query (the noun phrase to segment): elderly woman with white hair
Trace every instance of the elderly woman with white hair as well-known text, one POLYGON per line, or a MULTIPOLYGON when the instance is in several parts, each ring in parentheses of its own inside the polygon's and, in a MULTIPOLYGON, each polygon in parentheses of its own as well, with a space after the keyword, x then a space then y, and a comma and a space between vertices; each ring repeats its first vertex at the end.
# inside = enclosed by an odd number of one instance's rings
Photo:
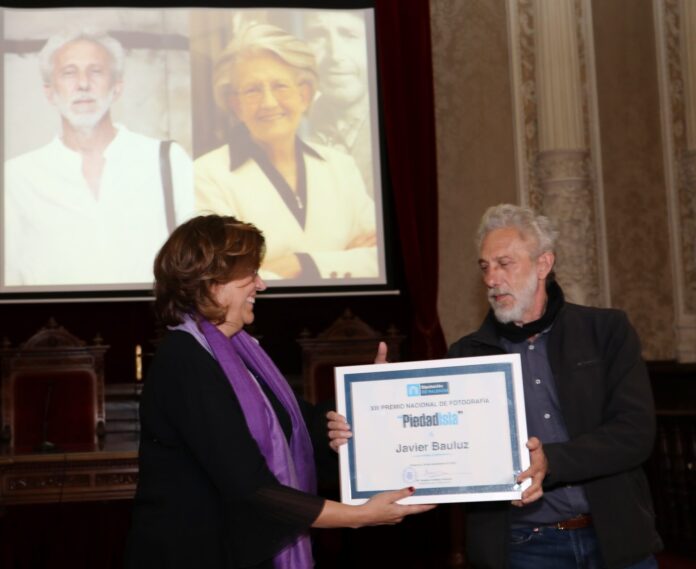
POLYGON ((254 24, 241 29, 216 60, 213 80, 216 103, 236 118, 239 123, 233 128, 228 143, 197 159, 195 163, 196 206, 199 211, 230 215, 255 224, 267 238, 267 254, 261 271, 267 279, 294 279, 293 284, 315 284, 326 278, 368 278, 378 276, 374 203, 367 193, 359 171, 351 157, 329 148, 304 142, 297 135, 301 122, 316 94, 317 74, 314 54, 307 44, 277 27, 265 24, 254 24))

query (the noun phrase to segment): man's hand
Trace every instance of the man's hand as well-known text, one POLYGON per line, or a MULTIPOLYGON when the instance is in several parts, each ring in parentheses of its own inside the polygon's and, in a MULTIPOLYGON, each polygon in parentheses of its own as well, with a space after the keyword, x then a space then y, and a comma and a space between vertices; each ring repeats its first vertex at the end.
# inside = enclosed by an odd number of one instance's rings
POLYGON ((386 343, 381 340, 378 345, 378 349, 375 358, 374 363, 377 364, 387 363, 387 355, 388 349, 386 343))
POLYGON ((535 437, 531 437, 526 445, 530 453, 530 467, 518 475, 517 482, 521 483, 526 479, 531 478, 532 483, 522 494, 521 500, 516 500, 511 503, 515 506, 521 507, 540 499, 543 494, 542 483, 548 471, 548 461, 543 450, 543 446, 540 440, 535 437))
MULTIPOLYGON (((338 452, 339 447, 348 442, 348 439, 352 437, 352 433, 345 417, 335 411, 331 411, 326 414, 327 421, 328 435, 330 440, 329 444, 332 449, 338 452)), ((386 343, 382 341, 378 343, 378 348, 374 362, 375 364, 386 363, 388 349, 386 343)))
POLYGON ((339 447, 348 442, 348 439, 352 437, 352 433, 345 417, 335 411, 331 411, 326 414, 328 421, 327 425, 328 429, 328 436, 330 440, 329 445, 334 451, 338 452, 339 447))

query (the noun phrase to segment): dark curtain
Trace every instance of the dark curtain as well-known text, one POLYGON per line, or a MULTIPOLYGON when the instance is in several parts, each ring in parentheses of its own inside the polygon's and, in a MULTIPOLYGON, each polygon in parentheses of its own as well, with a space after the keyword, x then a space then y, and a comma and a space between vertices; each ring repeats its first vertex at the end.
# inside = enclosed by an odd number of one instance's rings
POLYGON ((434 112, 429 5, 429 0, 375 0, 375 8, 382 111, 386 134, 387 165, 392 185, 401 250, 404 261, 404 268, 413 314, 411 355, 415 359, 430 359, 444 356, 446 346, 437 311, 438 273, 438 210, 434 112))

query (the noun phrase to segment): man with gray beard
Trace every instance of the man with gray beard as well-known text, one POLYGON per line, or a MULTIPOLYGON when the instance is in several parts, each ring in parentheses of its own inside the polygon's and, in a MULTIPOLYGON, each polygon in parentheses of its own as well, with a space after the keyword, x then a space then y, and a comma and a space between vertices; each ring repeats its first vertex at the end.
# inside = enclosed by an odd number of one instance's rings
MULTIPOLYGON (((480 328, 451 345, 448 357, 469 357, 519 353, 521 358, 531 466, 518 476, 518 482, 532 479, 520 501, 467 503, 466 508, 467 567, 493 569, 657 569, 654 553, 663 547, 655 528, 651 498, 641 465, 651 454, 655 433, 655 417, 649 380, 636 333, 623 311, 581 306, 566 302, 553 272, 557 234, 549 219, 521 206, 503 204, 487 209, 478 229, 479 264, 491 309, 480 328)), ((333 411, 327 414, 330 444, 335 449, 353 436, 344 417, 333 411)), ((381 345, 375 363, 386 362, 386 345, 381 345)))
POLYGON ((487 209, 478 231, 479 264, 491 309, 480 329, 450 346, 449 357, 459 357, 514 353, 521 355, 531 466, 525 476, 542 485, 539 495, 528 495, 511 506, 498 501, 467 505, 467 549, 471 566, 522 569, 657 568, 653 553, 662 547, 655 529, 651 499, 641 465, 652 452, 655 430, 653 402, 646 368, 641 358, 639 340, 623 311, 588 307, 567 303, 553 273, 557 233, 548 219, 526 208, 504 204, 487 209))
POLYGON ((47 145, 8 160, 5 165, 4 241, 5 245, 4 285, 10 287, 24 285, 38 286, 139 283, 149 287, 152 280, 151 268, 155 254, 173 227, 190 216, 193 211, 193 181, 191 160, 178 144, 164 145, 159 140, 130 131, 125 126, 111 122, 111 107, 123 92, 124 50, 116 39, 98 31, 80 30, 61 33, 50 38, 38 55, 45 95, 60 115, 61 133, 47 145))

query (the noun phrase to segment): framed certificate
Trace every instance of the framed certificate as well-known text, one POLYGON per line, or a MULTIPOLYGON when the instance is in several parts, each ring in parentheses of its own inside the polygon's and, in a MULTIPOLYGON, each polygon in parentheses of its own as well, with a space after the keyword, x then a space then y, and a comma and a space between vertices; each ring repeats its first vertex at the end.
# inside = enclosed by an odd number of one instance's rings
POLYGON ((529 467, 529 454, 526 448, 527 434, 520 357, 516 354, 494 356, 340 367, 335 370, 337 408, 351 426, 353 437, 340 450, 341 499, 344 503, 361 504, 378 492, 413 486, 417 491, 401 503, 432 503, 507 500, 519 499, 522 492, 531 482, 527 480, 521 485, 516 483, 517 474, 529 467))

